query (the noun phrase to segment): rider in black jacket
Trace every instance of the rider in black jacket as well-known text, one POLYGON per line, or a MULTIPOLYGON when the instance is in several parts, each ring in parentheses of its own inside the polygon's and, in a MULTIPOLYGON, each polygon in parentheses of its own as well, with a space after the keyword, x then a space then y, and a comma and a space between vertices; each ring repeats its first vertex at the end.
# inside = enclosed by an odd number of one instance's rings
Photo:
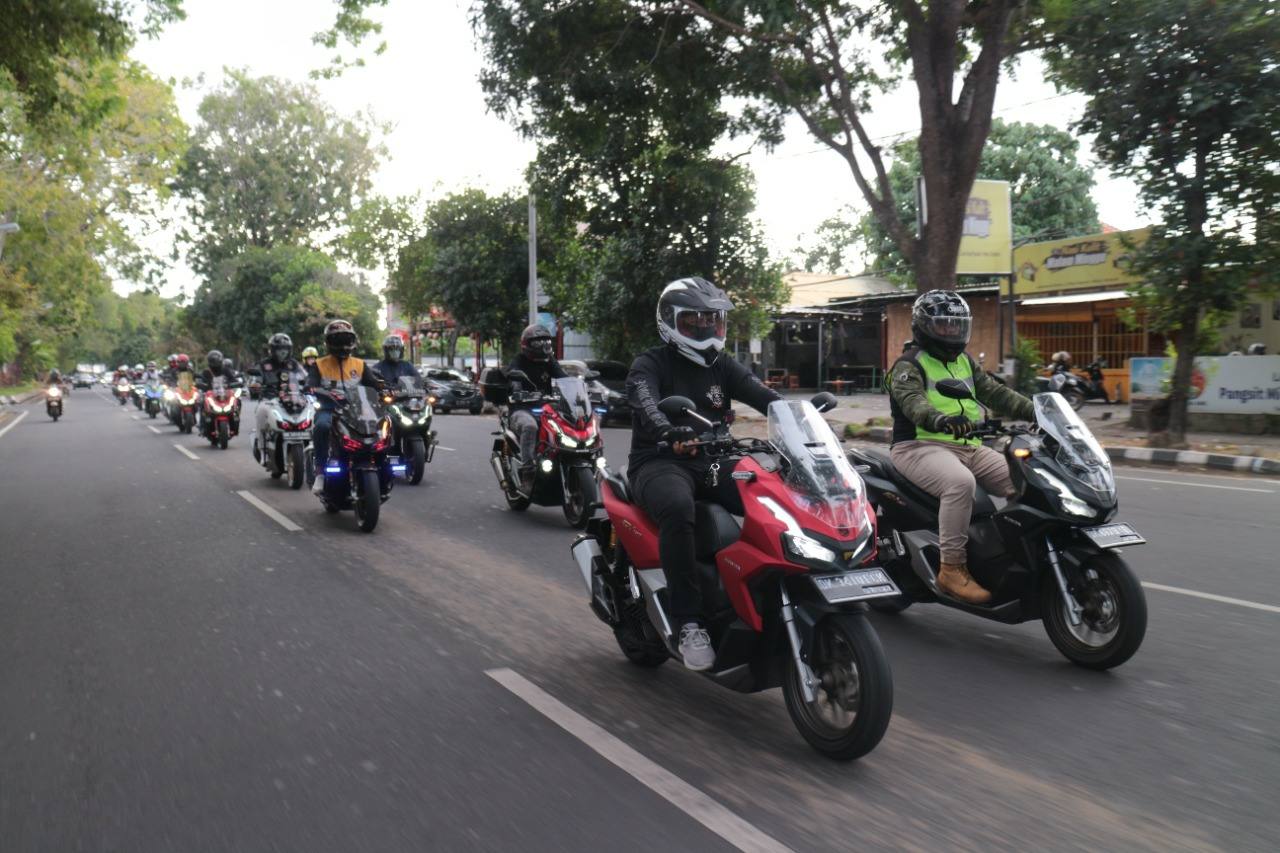
MULTIPOLYGON (((524 329, 521 336, 520 352, 507 367, 508 378, 512 371, 522 371, 533 385, 511 380, 511 392, 516 393, 530 393, 537 391, 545 395, 551 393, 553 379, 568 377, 566 373, 553 356, 553 339, 551 334, 544 326, 533 324, 524 329)), ((510 405, 510 424, 517 434, 520 446, 520 476, 527 491, 531 487, 538 428, 538 422, 528 407, 517 403, 510 405)))
POLYGON ((733 307, 725 293, 703 278, 691 277, 669 283, 659 299, 657 317, 659 334, 666 343, 639 355, 632 365, 626 382, 633 413, 633 430, 628 475, 638 502, 659 526, 659 552, 670 590, 673 623, 680 629, 680 652, 686 666, 697 671, 712 667, 715 656, 702 621, 702 598, 695 567, 694 502, 698 499, 716 501, 738 515, 744 511, 730 470, 713 471, 710 462, 683 444, 697 437, 689 423, 673 423, 656 406, 662 398, 677 395, 691 399, 702 417, 721 424, 736 399, 763 413, 778 396, 741 363, 723 356, 727 312, 733 307))
POLYGON ((383 358, 372 367, 392 389, 396 387, 400 378, 408 377, 417 379, 421 376, 412 364, 403 360, 404 352, 404 340, 398 335, 392 334, 385 337, 382 343, 383 358))
POLYGON ((257 364, 262 379, 261 398, 255 412, 256 433, 251 448, 257 460, 262 438, 270 430, 271 406, 269 402, 280 396, 281 388, 287 385, 291 376, 296 379, 300 389, 306 379, 306 371, 299 362, 292 357, 292 341, 288 334, 276 333, 270 337, 267 348, 268 356, 257 364))

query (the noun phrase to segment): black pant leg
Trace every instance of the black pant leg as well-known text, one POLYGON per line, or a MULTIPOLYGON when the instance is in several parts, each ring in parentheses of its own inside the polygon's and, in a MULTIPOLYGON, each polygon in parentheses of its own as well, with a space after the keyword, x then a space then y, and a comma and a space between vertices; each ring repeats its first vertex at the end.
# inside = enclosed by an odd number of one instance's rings
POLYGON ((659 527, 659 553, 667 580, 674 626, 677 631, 680 625, 690 621, 700 621, 702 617, 702 598, 695 567, 694 500, 696 489, 695 474, 685 466, 673 460, 655 459, 646 463, 633 479, 638 502, 659 527))

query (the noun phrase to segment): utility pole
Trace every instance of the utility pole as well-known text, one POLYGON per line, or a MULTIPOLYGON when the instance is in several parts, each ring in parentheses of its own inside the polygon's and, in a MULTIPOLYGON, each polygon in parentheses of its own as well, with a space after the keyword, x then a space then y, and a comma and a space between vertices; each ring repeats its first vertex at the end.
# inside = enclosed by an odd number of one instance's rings
POLYGON ((529 274, 528 297, 528 323, 533 324, 537 322, 538 307, 537 300, 538 289, 536 240, 537 236, 537 219, 535 195, 531 188, 528 197, 528 256, 529 274))

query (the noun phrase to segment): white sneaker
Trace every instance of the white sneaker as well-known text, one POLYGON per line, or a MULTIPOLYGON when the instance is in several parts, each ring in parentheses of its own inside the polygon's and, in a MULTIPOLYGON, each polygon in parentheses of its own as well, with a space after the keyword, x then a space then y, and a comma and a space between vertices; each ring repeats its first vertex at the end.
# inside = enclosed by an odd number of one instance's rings
POLYGON ((686 623, 681 628, 679 645, 678 650, 685 666, 689 669, 695 671, 704 671, 710 669, 715 663, 715 653, 711 646, 708 632, 696 623, 686 623))

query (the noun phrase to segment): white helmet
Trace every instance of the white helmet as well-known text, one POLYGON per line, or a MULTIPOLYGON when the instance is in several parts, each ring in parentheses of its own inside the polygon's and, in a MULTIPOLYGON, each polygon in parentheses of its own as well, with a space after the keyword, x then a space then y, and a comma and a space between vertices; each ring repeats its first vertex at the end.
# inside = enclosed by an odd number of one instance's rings
POLYGON ((725 348, 727 313, 734 306, 725 293, 702 277, 688 277, 671 282, 664 289, 659 299, 656 313, 659 334, 662 340, 677 349, 681 354, 699 366, 710 367, 725 348))

